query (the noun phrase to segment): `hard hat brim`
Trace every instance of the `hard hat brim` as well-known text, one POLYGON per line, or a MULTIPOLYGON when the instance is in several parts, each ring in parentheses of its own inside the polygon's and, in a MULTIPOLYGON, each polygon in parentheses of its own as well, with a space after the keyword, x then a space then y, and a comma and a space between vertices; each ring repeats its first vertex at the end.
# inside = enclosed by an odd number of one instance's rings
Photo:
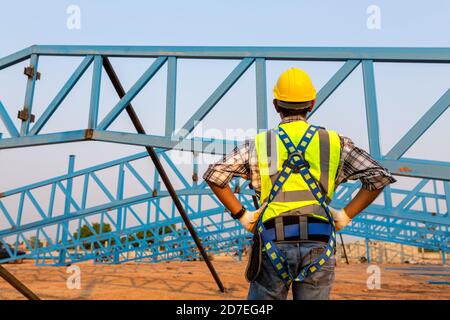
POLYGON ((287 102, 279 100, 277 100, 277 102, 278 106, 285 109, 296 110, 306 109, 312 106, 312 101, 300 102, 287 102))

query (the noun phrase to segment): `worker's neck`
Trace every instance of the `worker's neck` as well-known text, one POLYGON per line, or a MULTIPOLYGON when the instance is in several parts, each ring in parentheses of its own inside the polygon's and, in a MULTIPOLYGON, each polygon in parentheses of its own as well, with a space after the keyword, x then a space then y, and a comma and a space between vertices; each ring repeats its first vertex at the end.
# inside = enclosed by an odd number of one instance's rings
POLYGON ((282 114, 280 114, 281 118, 281 124, 297 121, 307 121, 306 116, 302 115, 293 115, 285 116, 282 114))

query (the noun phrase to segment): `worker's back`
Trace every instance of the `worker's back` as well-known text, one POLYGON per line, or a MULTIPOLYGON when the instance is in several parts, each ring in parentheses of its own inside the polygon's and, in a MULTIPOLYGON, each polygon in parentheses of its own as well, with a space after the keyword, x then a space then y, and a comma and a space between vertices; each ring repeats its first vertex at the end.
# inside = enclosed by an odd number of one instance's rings
MULTIPOLYGON (((335 131, 329 131, 320 127, 313 135, 309 144, 305 151, 304 157, 309 166, 309 171, 319 184, 321 190, 328 200, 332 199, 335 187, 335 179, 340 161, 340 137, 335 131)), ((292 173, 283 183, 282 190, 278 192, 276 197, 269 204, 263 213, 262 222, 266 221, 280 215, 293 214, 311 214, 323 219, 328 220, 323 209, 309 190, 308 186, 299 173, 292 173)), ((261 179, 261 203, 267 201, 274 182, 278 174, 282 171, 283 165, 294 151, 288 151, 277 133, 279 129, 274 129, 257 134, 255 143, 261 179)), ((298 146, 301 139, 305 134, 309 126, 305 121, 296 121, 279 125, 289 137, 294 145, 298 146)))

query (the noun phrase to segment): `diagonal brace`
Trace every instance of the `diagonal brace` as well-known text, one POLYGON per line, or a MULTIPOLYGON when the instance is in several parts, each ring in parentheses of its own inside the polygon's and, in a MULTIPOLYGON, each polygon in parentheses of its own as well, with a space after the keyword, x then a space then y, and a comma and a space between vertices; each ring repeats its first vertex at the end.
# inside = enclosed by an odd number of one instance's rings
POLYGON ((79 80, 90 65, 94 58, 93 56, 86 56, 77 68, 64 85, 55 97, 50 103, 38 120, 32 128, 29 133, 29 135, 34 135, 38 134, 58 108, 67 95, 68 95, 79 80))
MULTIPOLYGON (((147 145, 146 149, 167 189, 186 226, 190 233, 205 262, 221 292, 226 291, 216 271, 204 249, 200 239, 192 225, 176 192, 157 155, 153 147, 147 145)), ((103 65, 116 91, 121 99, 125 96, 125 92, 108 58, 106 56, 103 60, 103 65)), ((136 130, 139 134, 146 134, 145 130, 129 101, 126 105, 126 110, 136 130)))
POLYGON ((2 266, 0 264, 0 277, 1 277, 29 300, 40 300, 40 298, 35 294, 21 282, 12 274, 6 269, 2 266))
POLYGON ((244 58, 227 77, 207 99, 194 114, 177 133, 175 136, 185 138, 195 127, 213 108, 220 100, 231 88, 239 79, 252 64, 255 59, 253 58, 244 58))

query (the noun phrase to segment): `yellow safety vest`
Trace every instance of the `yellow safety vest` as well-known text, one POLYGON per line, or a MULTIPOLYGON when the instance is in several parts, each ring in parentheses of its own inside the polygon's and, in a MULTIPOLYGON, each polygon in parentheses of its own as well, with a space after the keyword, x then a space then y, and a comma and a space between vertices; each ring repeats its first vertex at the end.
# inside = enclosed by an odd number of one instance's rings
MULTIPOLYGON (((341 147, 339 135, 335 131, 331 131, 320 128, 314 136, 306 150, 304 157, 309 164, 311 173, 319 184, 321 189, 327 195, 328 203, 332 199, 335 188, 335 180, 340 160, 340 151, 341 147)), ((264 211, 262 222, 293 211, 297 214, 308 214, 327 221, 326 215, 323 209, 310 191, 307 185, 299 173, 293 173, 284 183, 282 189, 264 211)), ((289 154, 274 129, 256 134, 255 143, 261 179, 261 191, 260 202, 263 203, 269 195, 274 182, 289 154)), ((297 145, 309 126, 305 121, 295 121, 281 125, 294 144, 297 145)))

